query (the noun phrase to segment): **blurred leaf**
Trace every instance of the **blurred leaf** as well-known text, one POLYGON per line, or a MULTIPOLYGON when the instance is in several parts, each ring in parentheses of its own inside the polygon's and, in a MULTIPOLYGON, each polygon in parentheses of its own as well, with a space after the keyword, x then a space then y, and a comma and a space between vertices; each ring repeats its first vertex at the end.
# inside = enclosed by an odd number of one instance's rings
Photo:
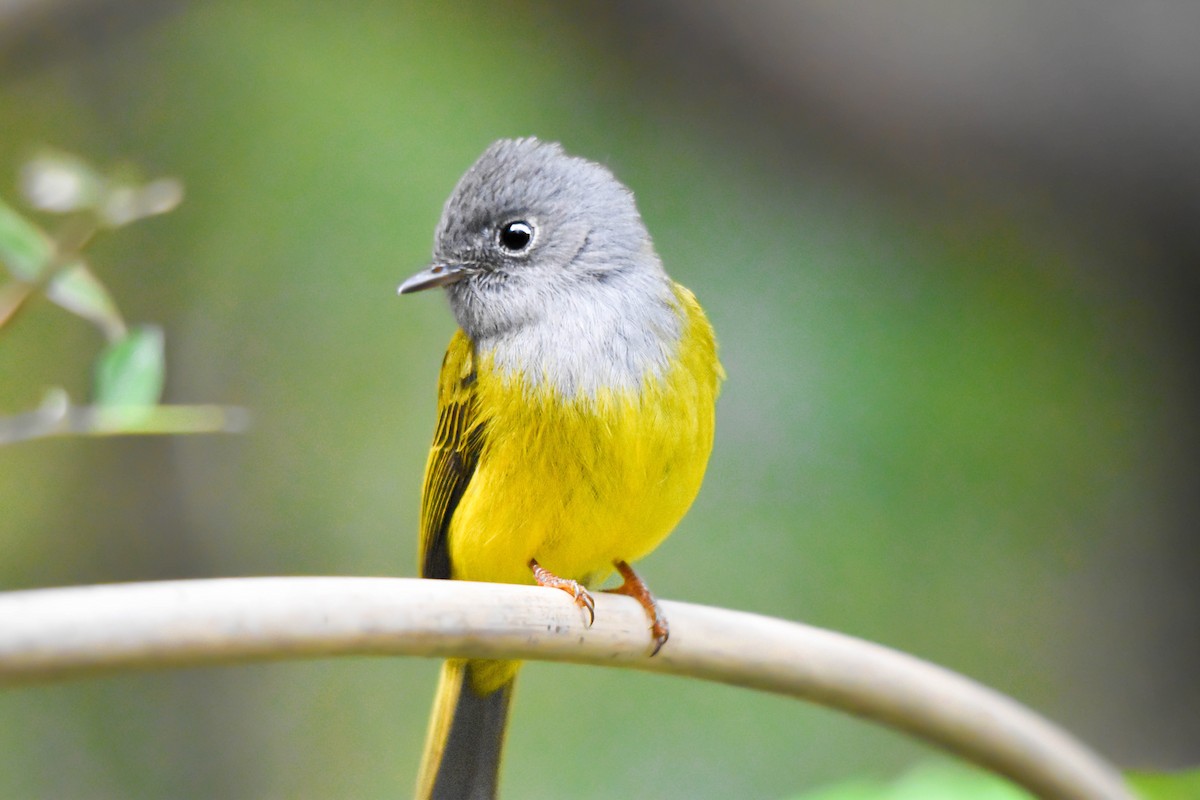
POLYGON ((1128 773, 1127 778, 1138 793, 1148 800, 1200 800, 1200 769, 1194 769, 1190 771, 1175 773, 1128 773))
POLYGON ((889 796, 890 788, 884 782, 862 779, 853 779, 797 796, 790 800, 880 800, 889 796))
POLYGON ((27 161, 21 169, 21 189, 28 202, 39 210, 57 213, 93 211, 107 227, 119 227, 143 218, 169 212, 181 202, 183 195, 182 183, 174 178, 162 178, 143 184, 134 167, 118 168, 107 175, 99 173, 83 159, 70 153, 46 149, 27 161))
POLYGON ((96 364, 94 400, 95 405, 109 407, 143 407, 156 405, 162 393, 165 367, 163 334, 159 327, 146 325, 133 329, 123 338, 109 345, 100 355, 96 364))
POLYGON ((86 409, 70 432, 92 435, 131 435, 218 433, 244 433, 249 425, 249 414, 241 407, 210 405, 158 405, 130 406, 126 405, 93 409, 89 414, 86 409))
POLYGON ((958 765, 937 763, 920 766, 891 783, 873 782, 856 779, 797 796, 793 800, 1030 800, 1031 796, 1008 781, 988 773, 958 765))
POLYGON ((139 201, 140 208, 143 216, 159 215, 173 210, 182 202, 184 195, 183 182, 173 178, 161 178, 150 182, 141 187, 139 201))
POLYGON ((22 281, 35 281, 50 261, 54 250, 52 243, 38 228, 2 201, 0 201, 0 260, 4 261, 13 275, 22 281))
POLYGON ((46 294, 56 304, 92 322, 101 328, 109 340, 113 341, 125 336, 126 332, 125 324, 111 296, 106 288, 84 262, 78 261, 69 265, 56 275, 47 287, 46 294))
POLYGON ((40 210, 58 213, 68 213, 96 206, 103 194, 103 179, 80 157, 60 151, 45 149, 26 162, 21 168, 20 179, 22 192, 30 205, 40 210))
POLYGON ((162 178, 143 185, 114 185, 106 191, 98 208, 99 212, 106 224, 112 227, 118 227, 147 217, 166 213, 174 209, 183 200, 183 187, 181 182, 172 178, 162 178))

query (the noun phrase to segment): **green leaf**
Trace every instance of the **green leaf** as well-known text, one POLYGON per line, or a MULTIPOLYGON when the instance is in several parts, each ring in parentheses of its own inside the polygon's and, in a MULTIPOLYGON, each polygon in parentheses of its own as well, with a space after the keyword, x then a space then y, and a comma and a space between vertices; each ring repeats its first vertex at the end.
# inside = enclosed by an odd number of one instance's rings
POLYGON ((34 282, 46 267, 53 255, 53 245, 43 232, 0 199, 0 259, 6 263, 10 271, 17 279, 34 282))
POLYGON ((46 296, 58 305, 92 322, 101 328, 110 341, 122 338, 126 333, 125 324, 110 294, 101 282, 82 260, 69 265, 56 275, 46 288, 46 296))
POLYGON ((1190 771, 1174 773, 1128 773, 1126 777, 1141 796, 1147 800, 1200 800, 1200 769, 1194 769, 1190 771))
POLYGON ((891 788, 886 784, 879 781, 857 778, 845 781, 800 795, 796 796, 791 800, 883 800, 891 797, 891 788))
POLYGON ((919 766, 889 784, 856 779, 820 789, 795 797, 794 800, 1031 800, 1032 796, 1006 780, 986 772, 954 764, 931 763, 919 766))
POLYGON ((156 405, 162 394, 165 368, 163 332, 159 327, 146 325, 130 330, 125 336, 109 345, 99 356, 95 369, 94 401, 96 405, 108 407, 143 407, 156 405))

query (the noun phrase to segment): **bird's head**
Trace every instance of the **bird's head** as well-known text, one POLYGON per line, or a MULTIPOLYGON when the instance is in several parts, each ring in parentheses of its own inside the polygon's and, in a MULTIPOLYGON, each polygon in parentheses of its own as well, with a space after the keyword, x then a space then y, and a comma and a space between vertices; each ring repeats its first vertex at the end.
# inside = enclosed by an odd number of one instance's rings
POLYGON ((460 180, 447 202, 436 230, 432 265, 401 284, 400 294, 445 286, 458 323, 474 339, 496 336, 559 314, 583 313, 599 298, 621 296, 611 287, 658 283, 666 279, 630 192, 604 166, 565 154, 559 145, 527 138, 497 141, 489 147, 460 180))

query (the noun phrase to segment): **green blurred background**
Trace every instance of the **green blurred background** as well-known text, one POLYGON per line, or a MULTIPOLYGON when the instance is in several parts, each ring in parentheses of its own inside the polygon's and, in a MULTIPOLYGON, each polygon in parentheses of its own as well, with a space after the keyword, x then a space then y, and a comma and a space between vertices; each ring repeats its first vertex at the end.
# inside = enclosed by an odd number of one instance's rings
MULTIPOLYGON (((1154 14, 1086 6, 959 8, 931 2, 730 6, 714 2, 541 4, 138 2, 0 3, 0 177, 0 192, 13 201, 19 162, 40 142, 72 150, 103 166, 126 159, 185 181, 188 198, 176 212, 103 238, 89 252, 129 318, 166 327, 169 402, 242 404, 254 413, 245 436, 37 441, 0 450, 0 589, 185 577, 278 574, 413 575, 419 481, 434 420, 434 380, 453 321, 439 296, 394 297, 395 284, 426 262, 441 204, 461 173, 493 138, 534 134, 609 165, 634 191, 669 272, 696 292, 716 326, 728 375, 706 487, 675 535, 641 566, 659 595, 809 621, 895 646, 966 673, 1043 711, 1125 766, 1170 767, 1200 761, 1200 550, 1197 546, 1196 311, 1200 158, 1198 13, 1183 3, 1152 3, 1154 14)), ((430 660, 351 659, 122 676, 0 693, 0 798, 398 797, 410 792, 438 665, 430 660)), ((782 797, 843 777, 893 775, 931 752, 900 736, 830 712, 733 688, 612 670, 533 663, 521 675, 503 779, 508 797, 782 797)), ((56 383, 83 398, 101 337, 84 322, 41 302, 0 336, 0 414, 25 411, 56 383)))

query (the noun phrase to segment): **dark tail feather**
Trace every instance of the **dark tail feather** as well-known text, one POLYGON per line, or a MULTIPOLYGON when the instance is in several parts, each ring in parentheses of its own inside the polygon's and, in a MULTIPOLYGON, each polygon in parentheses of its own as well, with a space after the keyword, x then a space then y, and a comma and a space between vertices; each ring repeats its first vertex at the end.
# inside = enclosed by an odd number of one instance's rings
POLYGON ((472 678, 476 663, 462 660, 450 660, 444 663, 437 692, 418 784, 417 798, 433 800, 491 800, 496 796, 499 767, 515 673, 497 688, 484 694, 477 693, 472 678))

